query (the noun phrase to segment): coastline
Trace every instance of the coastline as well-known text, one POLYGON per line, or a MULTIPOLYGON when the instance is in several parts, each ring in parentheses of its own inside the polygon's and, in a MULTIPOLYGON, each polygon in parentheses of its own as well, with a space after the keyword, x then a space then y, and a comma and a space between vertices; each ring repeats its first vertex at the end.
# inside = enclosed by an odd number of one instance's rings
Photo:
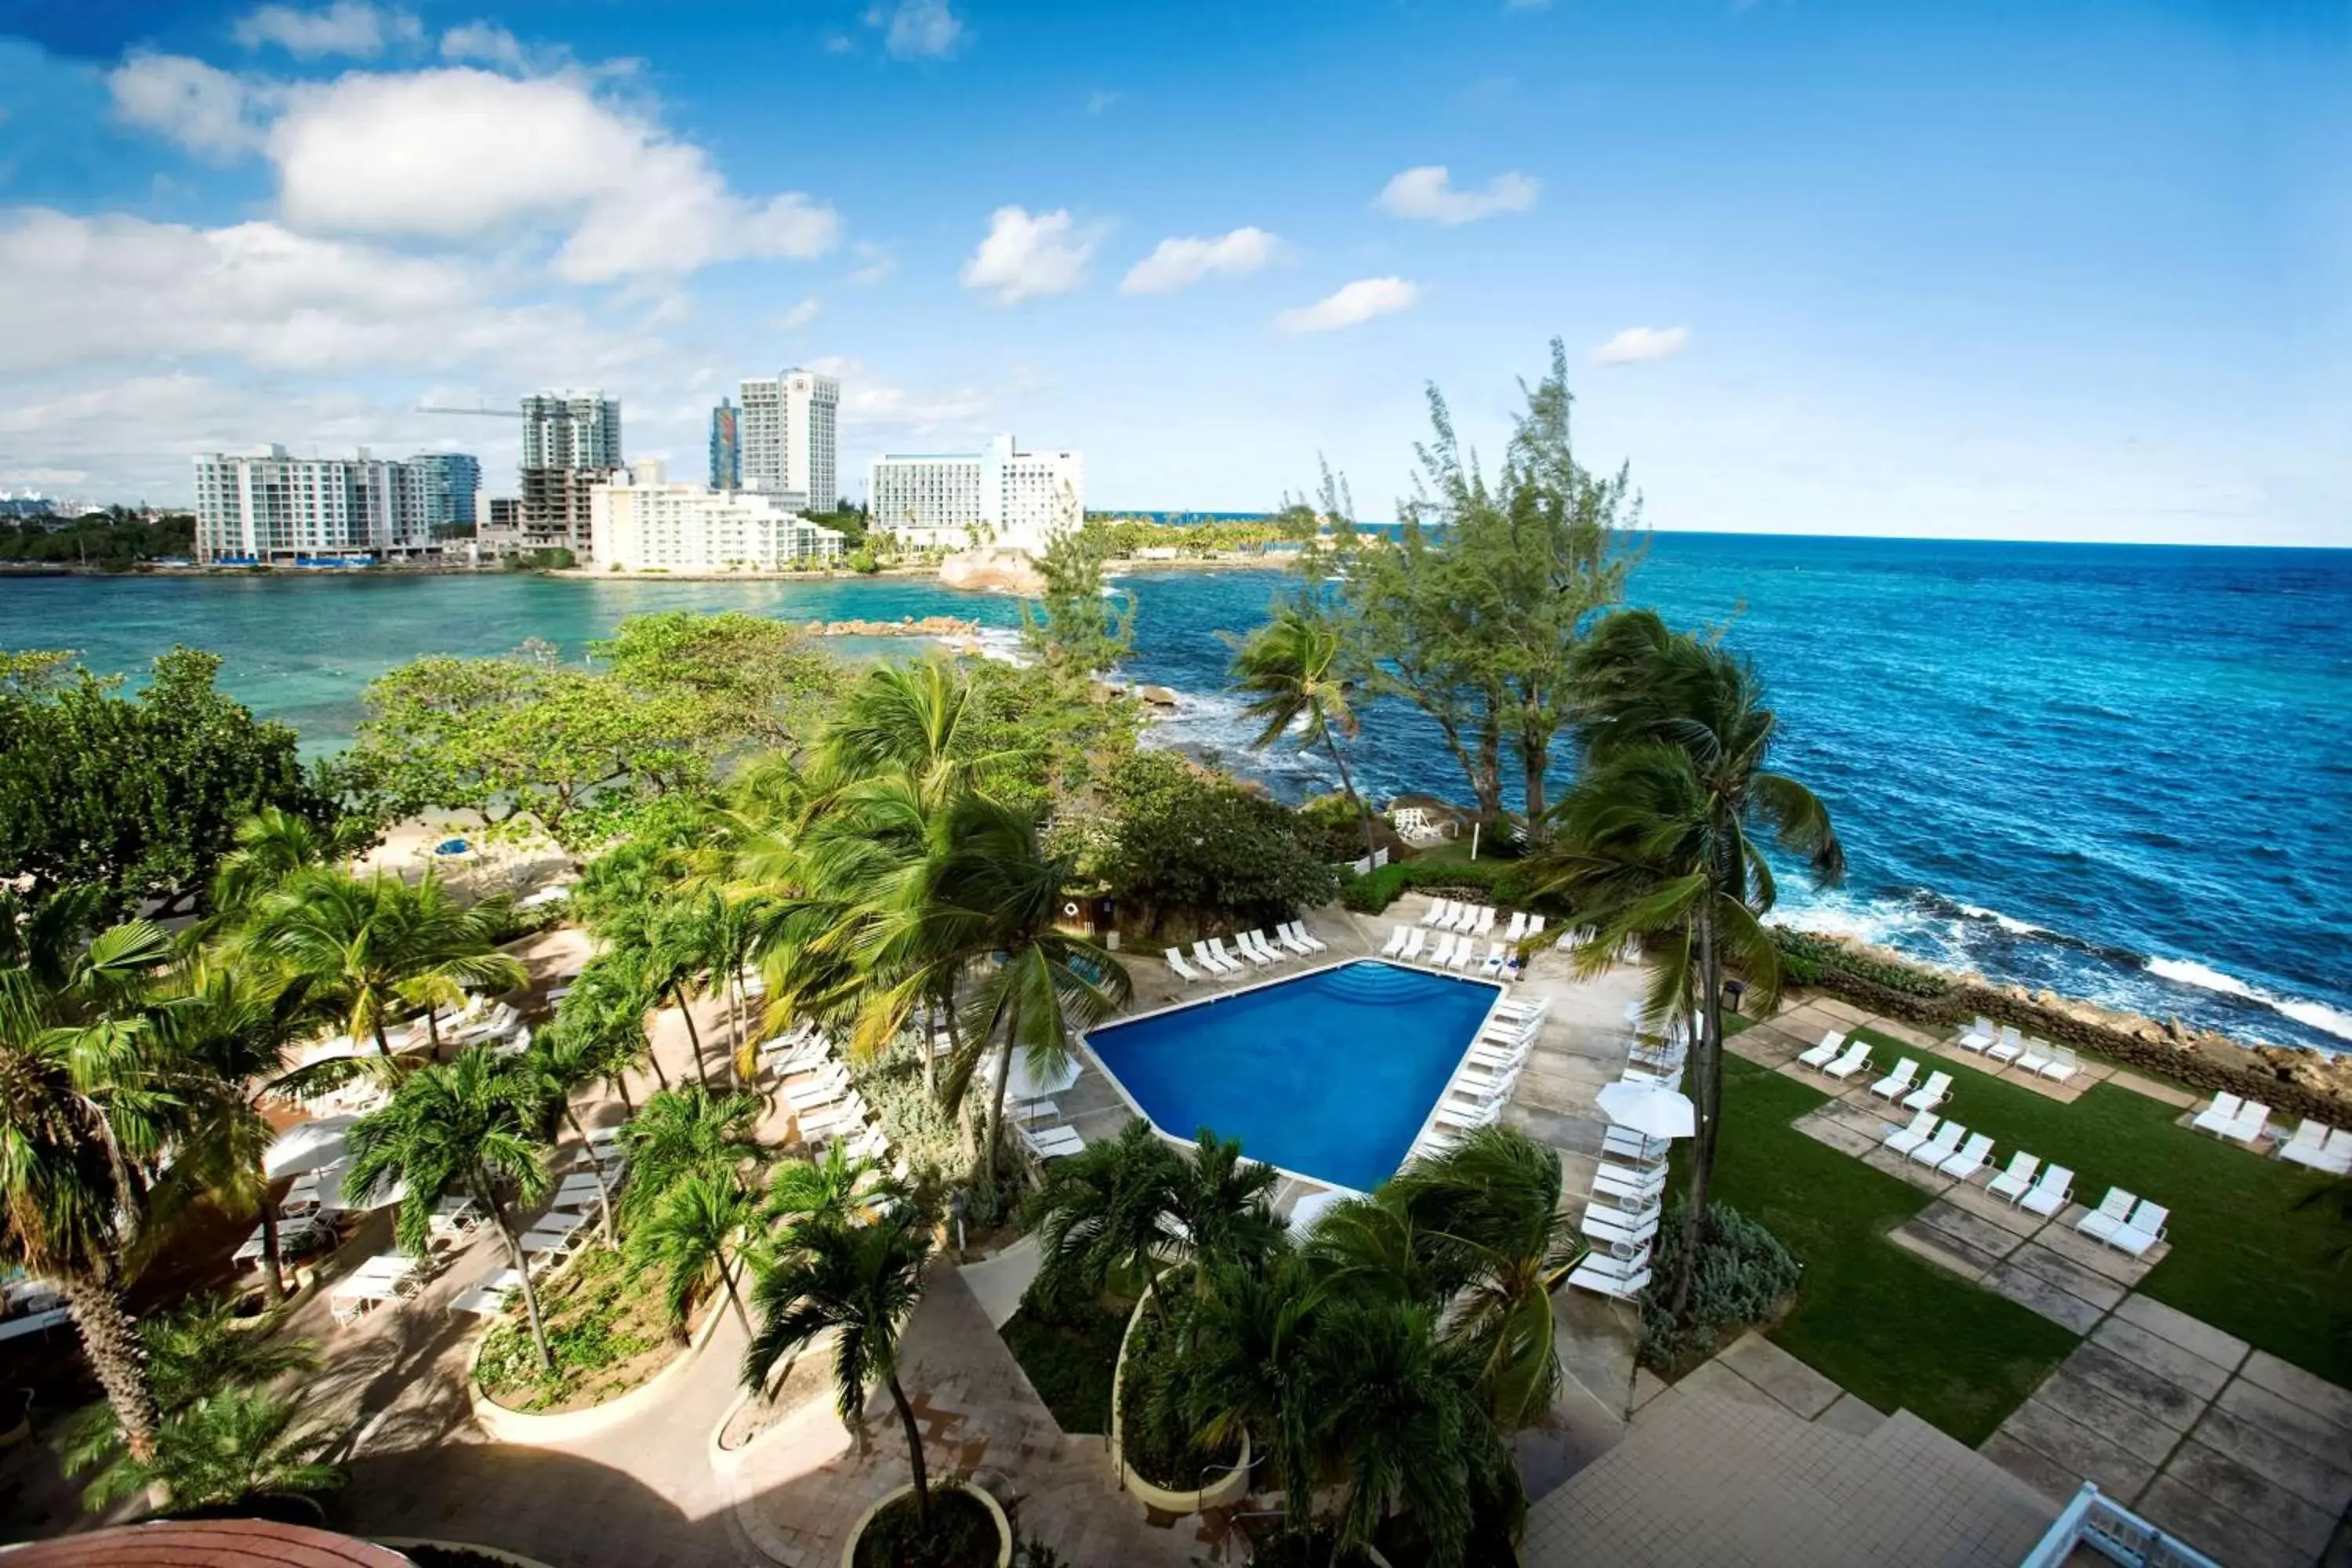
MULTIPOLYGON (((0 563, 0 577, 81 577, 96 581, 128 578, 276 580, 279 581, 473 577, 504 579, 521 575, 561 581, 607 582, 740 583, 772 585, 795 583, 884 578, 937 581, 942 574, 936 563, 894 563, 864 573, 843 565, 786 572, 749 571, 707 572, 640 571, 618 572, 590 567, 509 569, 496 565, 384 562, 362 567, 310 568, 183 565, 141 563, 116 570, 66 563, 0 563)), ((1254 553, 1225 552, 1170 559, 1115 556, 1105 564, 1108 578, 1136 573, 1203 573, 1244 570, 1286 570, 1286 563, 1254 553)))

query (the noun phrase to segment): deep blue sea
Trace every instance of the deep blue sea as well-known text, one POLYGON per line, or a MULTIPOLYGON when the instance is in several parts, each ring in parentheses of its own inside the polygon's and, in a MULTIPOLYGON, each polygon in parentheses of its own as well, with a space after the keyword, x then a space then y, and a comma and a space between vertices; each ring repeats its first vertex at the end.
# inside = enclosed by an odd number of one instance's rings
MULTIPOLYGON (((1717 626, 1764 671, 1783 722, 1780 763, 1829 802, 1850 854, 1846 887, 1822 893, 1783 878, 1781 913, 1797 924, 1856 932, 1923 957, 2256 1039, 2347 1047, 2352 1032, 2352 552, 1960 543, 1658 533, 1633 581, 1633 596, 1688 626, 1717 626)), ((0 646, 77 647, 94 668, 131 670, 176 640, 225 654, 225 684, 261 711, 290 720, 319 750, 348 740, 366 680, 420 652, 496 653, 536 636, 575 654, 626 615, 668 607, 742 608, 795 620, 955 614, 1007 630, 1018 623, 1014 603, 898 579, 757 584, 583 581, 489 575, 413 579, 0 579, 0 646)), ((1321 755, 1245 756, 1237 703, 1220 690, 1228 651, 1214 633, 1254 626, 1286 579, 1274 571, 1137 572, 1121 581, 1139 600, 1134 679, 1184 693, 1183 710, 1159 733, 1260 773, 1289 797, 1337 784, 1321 755)), ((1358 763, 1367 792, 1468 793, 1429 727, 1408 709, 1370 709, 1358 763)))

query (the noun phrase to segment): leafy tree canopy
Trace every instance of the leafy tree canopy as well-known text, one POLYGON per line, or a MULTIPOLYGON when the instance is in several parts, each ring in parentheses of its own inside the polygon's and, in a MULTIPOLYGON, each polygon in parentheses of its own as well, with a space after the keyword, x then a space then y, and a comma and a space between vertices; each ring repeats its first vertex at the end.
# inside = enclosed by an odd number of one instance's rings
POLYGON ((1072 830, 1088 835, 1087 862, 1147 929, 1156 929, 1169 917, 1280 919, 1295 909, 1322 904, 1336 895, 1334 875, 1294 813, 1168 752, 1142 751, 1129 754, 1112 768, 1100 793, 1107 818, 1076 824, 1072 830))
POLYGON ((200 897, 244 818, 271 805, 324 825, 338 815, 322 774, 305 773, 291 727, 262 720, 215 687, 218 657, 177 647, 154 659, 150 681, 134 694, 120 678, 95 675, 58 651, 0 656, 0 876, 29 877, 36 894, 72 882, 103 889, 110 914, 129 912, 151 898, 176 909, 200 897))
POLYGON ((1022 605, 1024 646, 1048 668, 1072 676, 1097 677, 1106 673, 1132 653, 1136 601, 1131 592, 1107 597, 1102 566, 1113 551, 1107 529, 1092 522, 1055 536, 1038 564, 1045 587, 1041 599, 1022 605))

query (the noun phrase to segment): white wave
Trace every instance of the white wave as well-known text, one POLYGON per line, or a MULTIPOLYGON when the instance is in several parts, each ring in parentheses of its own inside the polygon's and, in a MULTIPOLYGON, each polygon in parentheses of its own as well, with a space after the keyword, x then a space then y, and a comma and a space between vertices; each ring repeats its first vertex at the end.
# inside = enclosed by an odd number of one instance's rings
POLYGON ((1775 917, 1798 929, 1820 934, 1847 937, 1875 945, 1895 946, 1897 935, 1917 929, 1916 913, 1906 904, 1862 899, 1845 893, 1801 891, 1793 897, 1784 897, 1775 908, 1775 917))
POLYGON ((2352 1015, 2317 1001, 2277 995, 2194 960, 2152 958, 2145 964, 2149 973, 2171 981, 2252 1002, 2309 1026, 2342 1038, 2352 1039, 2352 1015))
MULTIPOLYGON (((1018 628, 981 626, 970 639, 978 645, 981 657, 1000 662, 1019 666, 1028 662, 1018 628)), ((938 639, 950 646, 958 646, 966 639, 961 637, 938 639)))
POLYGON ((2050 938, 2056 934, 2047 930, 2015 919, 1993 910, 1960 902, 1957 907, 1964 915, 1976 919, 1989 921, 2011 934, 2023 937, 2050 938))

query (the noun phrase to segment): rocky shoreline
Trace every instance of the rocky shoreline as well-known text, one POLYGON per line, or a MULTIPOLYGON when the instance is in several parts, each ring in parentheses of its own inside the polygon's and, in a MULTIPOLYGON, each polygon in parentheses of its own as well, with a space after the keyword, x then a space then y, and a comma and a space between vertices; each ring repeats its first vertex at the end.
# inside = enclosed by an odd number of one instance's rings
POLYGON ((1853 968, 1828 966, 1811 987, 1916 1024, 1962 1024, 1980 1014, 2038 1037, 2095 1051, 2107 1058, 2208 1091, 2234 1093, 2263 1101, 2283 1117, 2310 1116, 2335 1126, 2352 1127, 2352 1054, 2331 1055, 2310 1047, 2251 1045, 2169 1018, 2162 1021, 1970 973, 1937 968, 1898 952, 1844 935, 1809 933, 1814 940, 1861 961, 1853 968), (1873 969, 1916 977, 1926 984, 1917 990, 1871 977, 1873 969))
POLYGON ((861 619, 806 622, 803 628, 810 636, 824 637, 907 637, 952 641, 976 640, 982 628, 978 621, 936 615, 919 617, 906 616, 895 621, 861 619))

